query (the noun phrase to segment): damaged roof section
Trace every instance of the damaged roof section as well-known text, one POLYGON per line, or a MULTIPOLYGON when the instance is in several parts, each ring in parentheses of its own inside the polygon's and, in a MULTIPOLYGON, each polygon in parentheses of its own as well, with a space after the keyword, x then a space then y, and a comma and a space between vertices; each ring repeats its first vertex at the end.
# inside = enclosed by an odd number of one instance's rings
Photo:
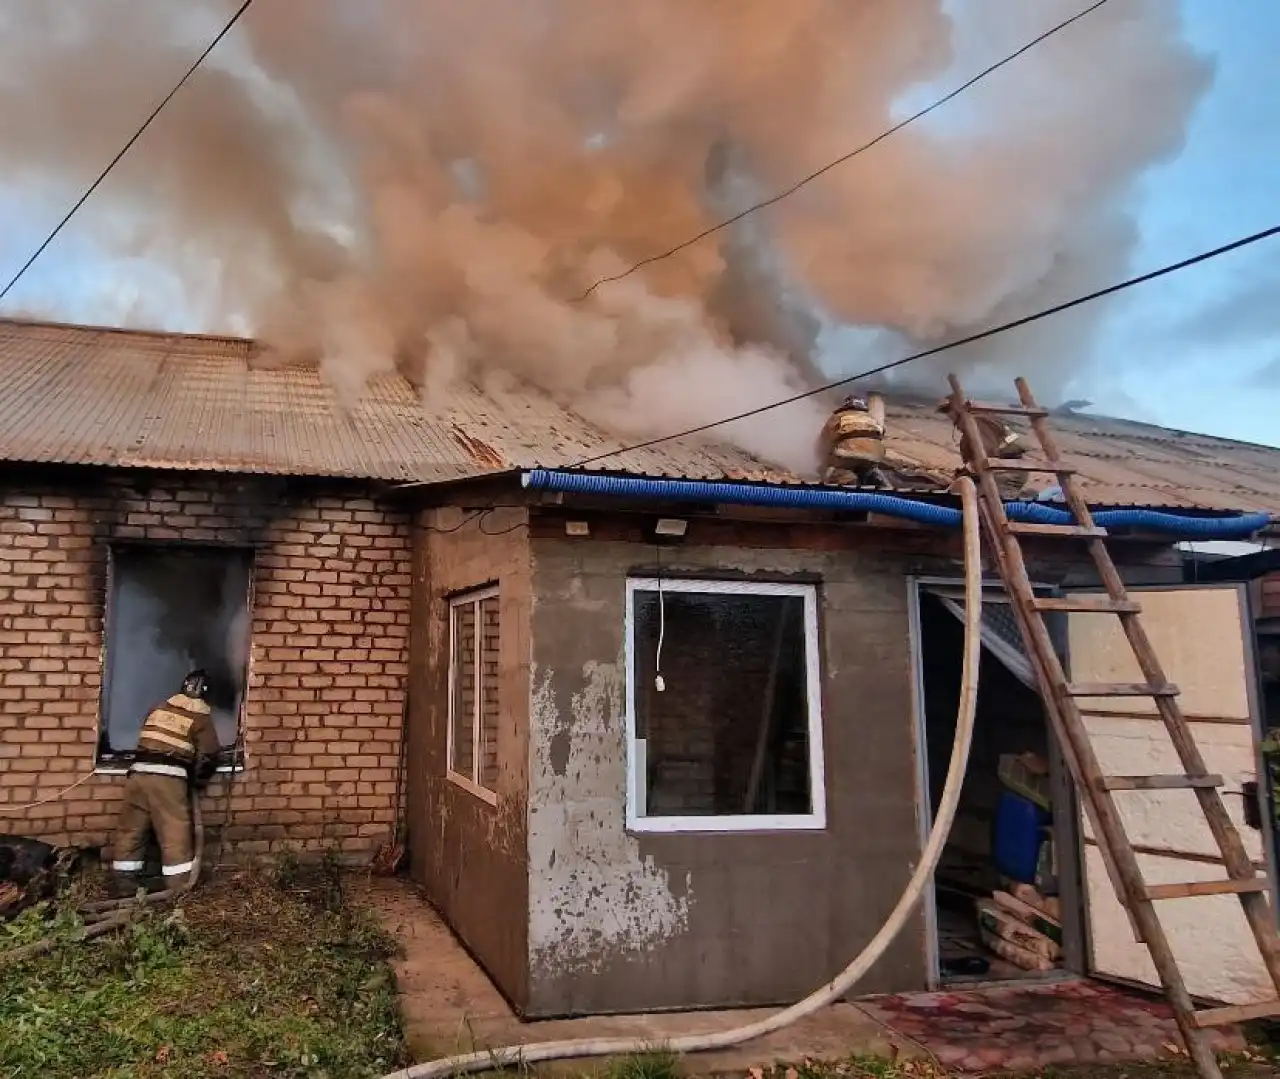
MULTIPOLYGON (((580 460, 620 450, 590 466, 601 471, 641 476, 792 484, 818 482, 726 444, 685 438, 635 450, 537 388, 510 378, 488 387, 461 382, 426 398, 402 375, 387 373, 372 378, 357 401, 346 406, 314 367, 268 366, 254 342, 242 339, 163 334, 0 319, 0 461, 380 479, 391 482, 442 482, 513 470, 570 467, 580 460)), ((1095 504, 1280 512, 1280 450, 1069 412, 1050 421, 1066 461, 1078 470, 1086 495, 1095 504)), ((887 399, 882 468, 892 487, 905 491, 945 491, 960 462, 955 433, 948 417, 936 411, 939 397, 929 400, 887 399)), ((1032 495, 1057 482, 1045 473, 1029 480, 1032 495)))
MULTIPOLYGON (((426 399, 405 377, 392 373, 373 376, 357 400, 346 406, 314 366, 267 366, 255 343, 241 339, 166 334, 0 320, 0 461, 437 482, 523 468, 558 468, 626 444, 531 386, 513 381, 485 391, 463 382, 426 399)), ((731 446, 677 441, 643 450, 627 450, 606 461, 609 469, 647 475, 795 482, 800 478, 731 446)))

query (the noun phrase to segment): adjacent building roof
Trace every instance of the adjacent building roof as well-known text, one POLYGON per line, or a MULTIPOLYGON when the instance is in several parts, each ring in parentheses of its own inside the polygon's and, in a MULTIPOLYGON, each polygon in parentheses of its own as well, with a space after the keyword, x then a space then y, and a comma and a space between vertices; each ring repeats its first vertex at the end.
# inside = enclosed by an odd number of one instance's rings
MULTIPOLYGON (((394 482, 440 482, 517 469, 566 467, 609 451, 622 450, 593 467, 633 475, 794 483, 813 482, 731 446, 687 438, 636 451, 533 386, 513 383, 497 389, 462 383, 427 398, 399 374, 374 377, 356 402, 344 405, 314 367, 271 367, 253 342, 244 339, 164 334, 0 319, 0 461, 377 479, 394 482)), ((1065 456, 1078 469, 1094 504, 1194 507, 1209 510, 1261 510, 1280 514, 1280 450, 1118 420, 1070 413, 1052 421, 1065 456)), ((959 462, 951 423, 928 402, 891 401, 887 442, 891 464, 944 487, 959 462)))

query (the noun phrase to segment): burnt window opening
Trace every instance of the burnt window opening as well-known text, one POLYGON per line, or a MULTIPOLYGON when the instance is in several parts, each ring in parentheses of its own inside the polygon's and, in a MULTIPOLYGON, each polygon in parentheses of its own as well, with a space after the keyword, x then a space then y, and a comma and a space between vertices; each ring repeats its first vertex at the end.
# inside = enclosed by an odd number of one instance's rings
POLYGON ((235 764, 247 677, 250 630, 250 595, 253 561, 251 550, 225 547, 124 544, 111 547, 105 635, 104 675, 98 750, 99 763, 124 763, 132 756, 145 715, 159 703, 180 690, 183 678, 191 669, 204 669, 210 678, 209 701, 222 749, 222 766, 235 764))
POLYGON ((635 828, 657 830, 715 830, 823 827, 826 802, 822 788, 821 711, 816 649, 816 593, 813 586, 682 580, 634 580, 630 582, 629 691, 632 726, 630 819, 635 828))
POLYGON ((496 589, 485 589, 453 598, 449 606, 449 715, 447 756, 449 777, 488 802, 496 801, 498 766, 500 621, 499 595, 496 589))

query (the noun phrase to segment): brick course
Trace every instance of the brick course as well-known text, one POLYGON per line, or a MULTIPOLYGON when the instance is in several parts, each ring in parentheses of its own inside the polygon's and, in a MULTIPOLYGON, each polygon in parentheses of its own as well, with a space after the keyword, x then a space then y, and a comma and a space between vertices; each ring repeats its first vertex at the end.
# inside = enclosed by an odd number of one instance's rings
POLYGON ((51 797, 92 770, 97 740, 108 544, 115 540, 247 545, 255 547, 251 656, 245 718, 246 767, 227 790, 224 776, 212 783, 203 806, 206 825, 225 829, 225 852, 243 856, 292 849, 304 852, 336 847, 349 856, 366 857, 395 828, 410 611, 410 527, 407 517, 376 504, 363 489, 258 478, 82 471, 8 477, 0 482, 0 831, 83 845, 108 844, 123 780, 119 775, 97 774, 60 798, 16 813, 12 808, 51 797))

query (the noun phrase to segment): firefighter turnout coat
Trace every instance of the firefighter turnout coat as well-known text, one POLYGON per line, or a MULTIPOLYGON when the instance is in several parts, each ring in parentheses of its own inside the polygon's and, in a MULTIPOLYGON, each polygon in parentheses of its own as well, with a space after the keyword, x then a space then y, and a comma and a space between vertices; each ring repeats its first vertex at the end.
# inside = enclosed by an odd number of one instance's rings
POLYGON ((143 722, 134 762, 129 769, 114 844, 112 869, 118 876, 127 877, 142 873, 148 832, 154 829, 161 852, 164 878, 184 876, 193 869, 193 840, 188 788, 221 749, 207 702, 179 693, 153 709, 143 722))

